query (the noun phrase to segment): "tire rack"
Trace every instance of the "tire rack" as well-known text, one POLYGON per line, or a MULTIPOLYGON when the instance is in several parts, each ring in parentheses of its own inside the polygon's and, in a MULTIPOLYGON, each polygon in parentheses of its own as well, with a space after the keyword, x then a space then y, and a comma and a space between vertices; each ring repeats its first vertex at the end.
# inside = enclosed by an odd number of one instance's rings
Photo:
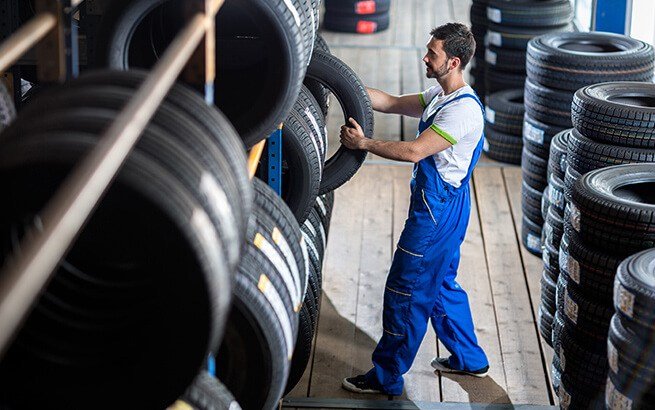
MULTIPOLYGON (((184 78, 193 84, 204 85, 206 102, 212 103, 215 74, 215 16, 225 0, 188 0, 189 22, 178 34, 140 87, 103 135, 99 142, 73 170, 41 212, 41 227, 31 226, 21 242, 22 253, 10 255, 0 271, 0 360, 4 354, 41 291, 117 173, 144 129, 180 73, 184 70, 184 78)), ((37 14, 16 31, 0 45, 0 73, 5 71, 33 46, 37 44, 37 63, 40 81, 49 82, 61 82, 77 74, 76 30, 71 29, 72 14, 83 0, 36 0, 37 14)), ((251 177, 261 156, 264 140, 252 150, 248 161, 251 177)))

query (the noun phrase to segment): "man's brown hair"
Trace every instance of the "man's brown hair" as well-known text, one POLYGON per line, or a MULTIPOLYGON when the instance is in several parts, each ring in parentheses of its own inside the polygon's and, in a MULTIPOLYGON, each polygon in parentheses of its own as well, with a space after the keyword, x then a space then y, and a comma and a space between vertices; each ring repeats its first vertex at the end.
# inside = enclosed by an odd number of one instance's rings
POLYGON ((433 29, 430 33, 434 39, 443 41, 443 48, 448 58, 458 57, 461 61, 461 65, 460 69, 464 69, 471 59, 475 51, 476 43, 473 35, 469 28, 463 24, 459 23, 448 23, 433 29))

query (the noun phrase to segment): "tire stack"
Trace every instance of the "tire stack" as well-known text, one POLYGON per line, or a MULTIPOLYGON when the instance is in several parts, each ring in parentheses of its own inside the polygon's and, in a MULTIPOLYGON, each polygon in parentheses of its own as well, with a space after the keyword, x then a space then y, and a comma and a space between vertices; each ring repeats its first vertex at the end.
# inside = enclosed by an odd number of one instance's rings
MULTIPOLYGON (((551 33, 533 39, 529 42, 527 52, 527 79, 525 83, 525 119, 523 129, 524 156, 522 166, 524 180, 532 190, 524 191, 524 195, 541 196, 549 181, 548 171, 549 149, 552 138, 558 133, 572 126, 571 117, 571 105, 574 92, 583 86, 606 81, 622 81, 623 79, 635 81, 651 81, 653 74, 653 48, 641 41, 617 34, 591 32, 593 33, 551 33)), ((523 242, 527 249, 536 254, 540 254, 542 246, 540 240, 544 218, 533 219, 523 218, 523 242)), ((556 174, 551 183, 559 188, 566 181, 558 179, 556 174)), ((538 214, 537 209, 530 214, 538 214)))
POLYGON ((524 112, 523 93, 523 89, 510 89, 508 90, 499 91, 489 95, 486 100, 485 117, 485 142, 483 151, 488 158, 507 163, 520 165, 521 161, 522 143, 521 137, 524 112))
MULTIPOLYGON (((104 197, 52 277, 0 365, 1 403, 12 408, 115 408, 126 405, 141 408, 164 408, 181 396, 224 333, 230 303, 234 272, 239 264, 253 197, 246 169, 246 159, 241 140, 225 117, 216 109, 207 105, 202 97, 183 86, 175 85, 164 99, 104 197)), ((40 220, 37 215, 76 163, 93 147, 147 75, 142 72, 100 72, 87 74, 62 86, 53 87, 31 101, 1 137, 0 179, 12 201, 3 201, 0 227, 3 259, 15 251, 25 231, 40 220)))
POLYGON ((484 104, 486 96, 485 73, 486 64, 485 59, 485 39, 487 32, 488 21, 487 16, 487 11, 488 0, 473 0, 470 11, 470 19, 472 24, 471 29, 476 42, 476 48, 475 53, 469 64, 470 68, 471 86, 484 104))
POLYGON ((654 324, 655 287, 653 287, 655 250, 649 249, 629 257, 619 265, 615 282, 614 305, 616 312, 612 318, 608 338, 608 357, 609 371, 607 383, 605 404, 607 409, 649 408, 655 398, 655 373, 653 344, 654 324))
POLYGON ((325 0, 325 13, 322 25, 324 29, 332 31, 362 34, 370 34, 380 32, 388 29, 390 22, 390 8, 391 0, 325 0))
MULTIPOLYGON (((652 188, 655 180, 655 163, 610 166, 589 172, 575 182, 565 216, 565 232, 560 251, 561 274, 557 286, 557 310, 564 323, 560 332, 553 331, 555 353, 558 357, 561 371, 561 381, 559 395, 561 406, 567 408, 597 408, 603 405, 608 372, 608 350, 607 335, 614 310, 613 301, 613 286, 617 289, 614 293, 614 302, 628 312, 625 300, 629 300, 631 294, 614 284, 618 264, 628 256, 655 245, 655 229, 651 218, 655 213, 655 199, 652 188)), ((627 284, 628 292, 635 292, 635 287, 627 284)))
POLYGON ((568 30, 573 14, 570 2, 565 0, 523 0, 519 1, 489 0, 487 10, 488 28, 486 38, 485 63, 485 74, 486 94, 491 94, 497 91, 508 89, 523 88, 526 76, 526 48, 529 40, 534 37, 548 32, 568 30))

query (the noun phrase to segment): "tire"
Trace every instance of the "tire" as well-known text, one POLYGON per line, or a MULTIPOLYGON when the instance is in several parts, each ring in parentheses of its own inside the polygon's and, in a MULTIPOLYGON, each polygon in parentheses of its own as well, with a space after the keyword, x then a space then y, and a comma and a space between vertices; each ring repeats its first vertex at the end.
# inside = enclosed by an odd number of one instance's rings
POLYGON ((300 17, 300 27, 304 45, 304 57, 305 65, 308 65, 311 59, 315 42, 317 23, 314 18, 318 17, 314 13, 314 8, 312 4, 312 0, 292 0, 294 6, 299 13, 300 17))
MULTIPOLYGON (((120 172, 71 248, 4 357, 0 373, 4 396, 19 407, 116 408, 124 405, 126 396, 138 408, 162 408, 173 402, 193 380, 213 344, 219 340, 221 323, 230 301, 231 275, 220 250, 222 245, 206 214, 191 192, 194 187, 185 187, 167 170, 135 150, 123 165, 120 172), (172 297, 184 303, 169 303, 172 297), (97 371, 92 379, 87 376, 97 371)), ((22 134, 20 139, 3 141, 0 173, 5 191, 14 200, 2 202, 2 227, 3 249, 9 249, 7 238, 33 216, 52 195, 73 166, 96 144, 99 135, 69 132, 22 134)))
POLYGON ((551 174, 548 179, 548 199, 549 203, 553 209, 554 214, 562 218, 566 204, 564 193, 565 189, 563 181, 553 174, 551 174))
MULTIPOLYGON (((306 76, 317 81, 330 90, 340 104, 344 113, 344 123, 347 123, 347 118, 351 117, 359 123, 363 130, 366 137, 370 138, 373 134, 373 113, 369 96, 361 81, 353 71, 344 63, 335 57, 317 50, 313 56, 306 76)), ((366 156, 366 152, 359 150, 351 150, 341 146, 334 155, 326 161, 319 194, 324 194, 337 188, 349 180, 357 171, 362 164, 366 156)))
MULTIPOLYGON (((179 92, 179 102, 176 107, 167 100, 163 103, 151 121, 153 129, 145 132, 137 147, 149 147, 150 155, 182 178, 187 178, 187 184, 198 187, 197 200, 203 204, 224 243, 223 249, 232 269, 237 266, 245 234, 246 214, 242 211, 251 209, 252 193, 244 168, 230 168, 234 166, 245 166, 245 154, 236 148, 241 146, 238 136, 223 117, 198 110, 209 115, 202 120, 197 122, 198 114, 189 115, 189 108, 180 109, 180 103, 184 102, 189 107, 205 104, 200 96, 179 92), (183 161, 184 166, 177 164, 176 155, 170 151, 167 158, 162 155, 168 147, 179 146, 180 157, 189 158, 183 161), (162 146, 157 147, 157 140, 165 140, 162 146)), ((133 95, 133 89, 96 85, 88 77, 69 83, 66 88, 52 89, 23 110, 26 120, 7 132, 7 138, 20 138, 21 134, 44 130, 68 130, 75 129, 86 132, 101 133, 133 95), (43 115, 45 109, 49 114, 43 115)), ((106 77, 120 83, 119 78, 127 78, 126 72, 106 77)))
POLYGON ((556 282, 554 282, 549 274, 543 272, 541 276, 540 282, 541 298, 541 304, 540 309, 544 307, 544 311, 550 315, 550 323, 552 327, 552 321, 556 308, 556 282))
POLYGON ((522 142, 521 138, 511 135, 499 132, 488 126, 485 126, 485 141, 483 147, 483 151, 486 156, 490 158, 501 162, 519 165, 521 161, 522 142))
POLYGON ((491 94, 495 92, 510 89, 523 88, 526 77, 525 73, 518 73, 506 72, 503 70, 499 70, 489 66, 485 66, 485 83, 487 87, 487 94, 491 94))
POLYGON ((489 22, 486 37, 488 44, 508 49, 522 50, 526 50, 529 41, 535 37, 554 32, 567 32, 572 30, 571 24, 566 24, 561 26, 549 27, 515 27, 489 22))
POLYGON ((655 258, 655 252, 651 249, 637 253, 627 258, 618 266, 614 292, 614 304, 619 315, 626 319, 626 323, 634 323, 640 326, 632 326, 633 330, 646 328, 649 332, 655 327, 653 323, 655 299, 655 286, 653 286, 652 273, 652 268, 655 258))
POLYGON ((533 82, 528 78, 525 83, 525 111, 530 117, 542 122, 557 126, 568 128, 572 128, 571 117, 571 105, 573 98, 571 93, 547 88, 533 82))
POLYGON ((609 144, 622 146, 648 148, 655 148, 655 91, 655 84, 637 83, 624 83, 611 83, 597 84, 585 87, 576 92, 573 101, 572 115, 576 129, 588 138, 609 144))
POLYGON ((317 197, 315 206, 322 225, 325 230, 327 236, 329 236, 329 231, 333 206, 334 202, 334 193, 332 192, 322 196, 317 197))
MULTIPOLYGON (((320 109, 323 115, 324 119, 328 118, 329 107, 330 103, 330 92, 318 82, 309 78, 305 77, 304 84, 311 93, 317 102, 320 109)), ((314 49, 330 54, 330 49, 323 37, 317 34, 314 49)))
POLYGON ((595 346, 590 346, 580 343, 582 341, 573 335, 569 330, 568 324, 565 324, 564 329, 560 337, 561 343, 558 356, 559 356, 562 373, 567 376, 570 380, 585 386, 598 388, 602 391, 605 385, 608 371, 607 350, 606 343, 600 343, 595 346))
POLYGON ((651 384, 643 385, 633 382, 630 388, 618 387, 626 385, 626 380, 622 380, 622 377, 610 371, 606 386, 605 399, 606 408, 611 409, 619 409, 628 407, 638 409, 645 408, 649 408, 655 398, 653 393, 651 384))
POLYGON ((655 182, 655 164, 632 164, 610 167, 590 172, 577 181, 572 194, 571 223, 584 242, 609 252, 631 253, 655 246, 655 201, 652 197, 652 187, 655 182))
POLYGON ((542 229, 540 225, 530 220, 524 216, 522 219, 522 223, 521 236, 522 242, 526 249, 531 253, 537 256, 541 256, 541 233, 542 229))
POLYGON ((9 93, 3 82, 0 82, 0 132, 5 128, 15 119, 16 115, 16 109, 12 97, 9 93))
POLYGON ((610 369, 616 376, 617 387, 624 392, 628 392, 631 397, 639 397, 648 391, 643 390, 644 386, 650 386, 655 375, 655 369, 652 365, 654 358, 652 349, 648 339, 636 333, 623 323, 620 315, 613 315, 608 336, 608 360, 610 369))
POLYGON ((541 205, 542 193, 528 185, 524 180, 522 183, 522 202, 521 200, 523 214, 531 220, 538 224, 542 225, 544 221, 541 212, 541 205))
POLYGON ((552 347, 552 326, 553 316, 546 310, 541 308, 544 306, 540 306, 538 311, 539 329, 540 334, 542 338, 548 345, 552 347))
POLYGON ((499 132, 514 135, 521 135, 522 131, 524 111, 523 90, 517 89, 512 90, 506 90, 491 94, 486 98, 485 118, 486 122, 493 128, 499 132))
POLYGON ((611 81, 637 81, 652 82, 655 57, 653 47, 642 41, 616 34, 595 32, 577 32, 575 33, 559 33, 549 34, 530 40, 527 51, 527 75, 533 81, 547 87, 574 92, 587 85, 611 81))
POLYGON ((570 129, 561 132, 555 135, 551 142, 548 166, 548 174, 551 179, 554 177, 563 182, 564 181, 565 173, 567 166, 567 151, 568 143, 571 131, 570 129))
POLYGON ((491 45, 486 48, 485 55, 485 61, 488 66, 505 72, 520 73, 525 73, 525 67, 526 59, 525 50, 521 50, 505 49, 491 45))
POLYGON ((507 26, 532 27, 555 27, 565 25, 571 23, 573 16, 573 12, 571 3, 565 0, 545 0, 539 1, 523 0, 510 2, 502 0, 490 0, 487 9, 487 17, 491 22, 507 26))
POLYGON ((388 29, 390 22, 390 17, 389 13, 385 13, 366 15, 354 15, 337 13, 328 11, 324 16, 323 23, 323 29, 331 31, 364 34, 370 34, 380 32, 388 29))
MULTIPOLYGON (((315 116, 317 112, 312 113, 309 108, 310 104, 307 98, 311 94, 307 93, 300 95, 288 117, 284 122, 282 144, 282 190, 281 195, 284 201, 289 207, 298 222, 302 223, 307 217, 318 195, 323 163, 323 152, 322 148, 324 125, 319 126, 315 116)), ((260 166, 257 176, 264 179, 267 171, 260 166)))
POLYGON ((550 144, 553 137, 564 129, 564 128, 543 123, 531 117, 527 113, 524 117, 523 132, 523 137, 524 145, 529 148, 530 151, 542 158, 547 159, 549 155, 550 144))
POLYGON ((560 272, 566 276, 569 282, 573 282, 584 295, 591 300, 595 300, 607 302, 612 299, 616 270, 622 259, 622 257, 599 250, 584 243, 573 229, 569 228, 563 236, 560 246, 560 272))
MULTIPOLYGON (((568 281, 563 297, 563 315, 565 322, 565 329, 568 329, 572 336, 577 338, 578 343, 592 350, 598 350, 600 345, 605 350, 610 319, 614 313, 614 309, 611 305, 611 301, 602 301, 592 300, 586 297, 580 292, 574 284, 568 281)), ((606 350, 602 353, 606 356, 606 350)))
MULTIPOLYGON (((563 218, 555 212, 552 206, 548 211, 545 221, 544 229, 546 241, 546 244, 551 244, 554 252, 559 256, 559 252, 560 246, 564 231, 564 225, 563 218)), ((559 271, 560 268, 559 261, 555 261, 556 265, 559 271)))
POLYGON ((355 15, 365 15, 387 13, 390 8, 391 0, 325 0, 326 13, 331 13, 331 12, 355 15))
MULTIPOLYGON (((302 377, 311 358, 311 351, 315 333, 315 325, 312 320, 312 315, 309 311, 310 307, 310 303, 305 303, 302 307, 299 314, 299 328, 293 355, 291 362, 289 375, 285 389, 284 395, 288 394, 295 387, 302 377)), ((311 299, 312 309, 316 309, 313 304, 314 304, 313 298, 306 298, 307 301, 311 299)))
MULTIPOLYGON (((306 54, 300 16, 304 14, 290 2, 281 0, 248 0, 239 2, 228 2, 221 9, 216 18, 217 56, 217 68, 214 97, 216 104, 232 122, 248 148, 270 135, 285 118, 298 96, 306 68, 306 54), (261 70, 265 65, 274 66, 276 70, 261 70), (267 38, 266 44, 261 43, 262 35, 267 38), (254 75, 259 81, 251 81, 254 75)), ((160 39, 159 50, 152 46, 146 24, 156 31, 149 17, 162 15, 166 22, 166 34, 170 37, 182 23, 178 17, 185 14, 174 8, 181 3, 165 0, 115 0, 103 18, 97 35, 96 48, 99 52, 99 59, 94 66, 124 69, 131 67, 150 68, 171 38, 160 39)))
MULTIPOLYGON (((559 276, 560 272, 559 261, 559 248, 556 248, 552 242, 547 241, 542 244, 542 259, 544 263, 544 267, 554 274, 552 276, 559 276)), ((553 283, 553 292, 554 294, 555 283, 553 283)), ((553 305, 554 303, 554 297, 553 299, 553 305)))
POLYGON ((205 371, 199 374, 191 385, 184 394, 178 401, 183 403, 184 407, 193 410, 241 410, 241 406, 237 403, 232 395, 222 383, 205 371))
POLYGON ((542 192, 548 184, 546 175, 547 173, 547 161, 533 154, 524 147, 522 153, 522 157, 521 164, 523 181, 528 185, 537 191, 542 192))
POLYGON ((562 371, 558 395, 559 399, 559 406, 564 409, 602 409, 604 405, 604 386, 588 386, 582 383, 578 380, 572 379, 562 371))
POLYGON ((473 26, 476 27, 486 28, 488 21, 486 12, 487 2, 481 2, 473 1, 471 5, 470 12, 470 19, 473 26))
POLYGON ((308 217, 301 227, 304 232, 311 238, 318 255, 319 262, 322 264, 323 259, 327 243, 327 236, 324 228, 320 220, 317 210, 313 208, 308 217))

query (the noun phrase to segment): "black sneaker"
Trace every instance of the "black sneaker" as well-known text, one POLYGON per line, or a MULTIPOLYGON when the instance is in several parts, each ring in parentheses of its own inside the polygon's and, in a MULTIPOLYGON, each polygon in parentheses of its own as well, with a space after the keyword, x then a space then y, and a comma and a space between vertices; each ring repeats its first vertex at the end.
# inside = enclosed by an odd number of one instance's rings
POLYGON ((438 371, 446 373, 461 374, 468 375, 480 378, 483 378, 487 376, 489 368, 489 366, 485 366, 485 367, 474 371, 458 370, 451 368, 449 362, 449 358, 442 358, 436 357, 431 361, 431 366, 438 371))
POLYGON ((364 375, 359 375, 357 376, 348 378, 344 378, 342 382, 342 387, 346 390, 356 393, 375 394, 384 394, 382 391, 375 388, 370 384, 364 375))

